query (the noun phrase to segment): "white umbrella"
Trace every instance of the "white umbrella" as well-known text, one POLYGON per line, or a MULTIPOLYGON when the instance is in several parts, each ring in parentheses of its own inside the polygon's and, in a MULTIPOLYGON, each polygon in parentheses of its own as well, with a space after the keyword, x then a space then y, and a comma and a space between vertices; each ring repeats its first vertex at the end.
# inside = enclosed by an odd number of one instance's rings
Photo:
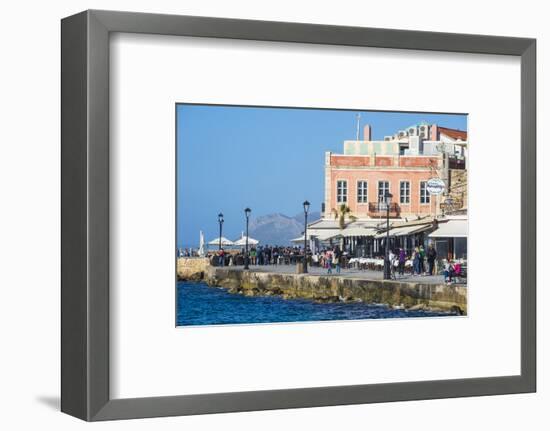
POLYGON ((205 241, 203 232, 201 229, 199 236, 199 249, 198 253, 200 257, 204 257, 205 253, 205 241))
MULTIPOLYGON (((233 242, 226 238, 222 236, 221 239, 221 245, 224 246, 229 246, 233 245, 233 242)), ((207 244, 211 245, 219 245, 220 243, 220 237, 219 237, 212 240, 207 244)))
MULTIPOLYGON (((243 235, 240 239, 234 242, 233 244, 237 246, 242 246, 246 245, 246 239, 247 237, 243 235)), ((249 237, 248 237, 248 244, 251 245, 256 245, 260 242, 257 240, 253 238, 249 237)))

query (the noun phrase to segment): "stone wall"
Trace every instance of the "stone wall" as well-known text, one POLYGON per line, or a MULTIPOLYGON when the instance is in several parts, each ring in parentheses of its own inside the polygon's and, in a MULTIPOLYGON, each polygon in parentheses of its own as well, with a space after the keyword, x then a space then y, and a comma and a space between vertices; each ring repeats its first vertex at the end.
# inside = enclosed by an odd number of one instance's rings
POLYGON ((468 205, 468 177, 467 170, 461 169, 449 169, 451 196, 457 205, 457 209, 467 209, 468 205))
POLYGON ((207 258, 192 258, 182 257, 177 259, 177 274, 178 280, 202 280, 207 270, 210 266, 209 259, 207 258))
POLYGON ((286 298, 297 298, 308 299, 320 302, 359 302, 383 304, 414 309, 436 309, 452 311, 465 315, 467 311, 467 292, 466 287, 460 286, 439 285, 410 282, 356 279, 334 276, 317 276, 305 274, 286 274, 246 271, 237 270, 228 268, 216 268, 210 267, 205 274, 205 281, 210 285, 228 288, 230 293, 237 293, 249 296, 264 295, 280 295, 286 298))

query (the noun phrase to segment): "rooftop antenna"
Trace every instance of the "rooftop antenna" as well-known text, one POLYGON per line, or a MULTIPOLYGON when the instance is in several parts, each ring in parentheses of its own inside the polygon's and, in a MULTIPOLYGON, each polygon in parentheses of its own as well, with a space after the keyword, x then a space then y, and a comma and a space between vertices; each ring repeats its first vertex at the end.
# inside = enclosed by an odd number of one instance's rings
POLYGON ((360 122, 361 114, 359 113, 357 113, 356 116, 357 123, 356 128, 356 141, 359 141, 360 129, 360 122))

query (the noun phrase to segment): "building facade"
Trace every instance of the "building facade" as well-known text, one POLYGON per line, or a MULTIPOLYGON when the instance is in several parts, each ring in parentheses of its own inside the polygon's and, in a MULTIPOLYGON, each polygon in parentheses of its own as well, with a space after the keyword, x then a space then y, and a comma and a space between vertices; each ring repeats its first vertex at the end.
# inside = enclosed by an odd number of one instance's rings
MULTIPOLYGON (((363 140, 344 141, 343 154, 325 153, 325 199, 323 213, 324 218, 332 217, 333 210, 344 204, 348 206, 355 217, 362 220, 374 219, 387 216, 385 208, 379 205, 380 198, 388 190, 393 196, 389 217, 395 219, 421 218, 428 216, 436 217, 442 213, 442 204, 449 196, 448 192, 438 196, 429 194, 427 181, 433 178, 441 178, 446 183, 446 190, 451 190, 451 178, 460 177, 455 171, 467 171, 467 132, 441 127, 435 124, 420 124, 409 127, 379 141, 371 140, 371 126, 365 125, 363 140)), ((465 208, 464 199, 461 207, 465 208)))

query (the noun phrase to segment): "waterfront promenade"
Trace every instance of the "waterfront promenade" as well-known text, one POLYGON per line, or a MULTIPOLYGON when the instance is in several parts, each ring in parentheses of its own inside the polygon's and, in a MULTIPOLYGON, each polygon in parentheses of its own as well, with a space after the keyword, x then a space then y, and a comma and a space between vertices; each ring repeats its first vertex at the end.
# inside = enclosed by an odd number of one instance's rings
POLYGON ((326 268, 308 267, 308 274, 299 274, 295 265, 252 265, 248 271, 241 266, 211 266, 207 258, 179 258, 178 263, 178 279, 188 281, 204 281, 210 286, 227 288, 230 293, 242 294, 246 296, 260 296, 279 295, 287 299, 309 299, 319 302, 360 302, 417 309, 446 310, 455 311, 461 315, 467 312, 467 285, 445 284, 442 276, 415 276, 408 274, 395 280, 384 280, 382 271, 351 269, 342 269, 339 275, 334 269, 332 274, 327 274, 326 268))
POLYGON ((399 307, 409 309, 446 310, 463 315, 467 309, 467 286, 449 285, 443 283, 442 277, 416 277, 412 280, 383 280, 380 274, 368 279, 364 273, 352 272, 328 275, 321 269, 312 268, 313 271, 306 274, 298 274, 294 271, 288 271, 293 267, 252 267, 249 271, 239 267, 209 267, 204 274, 204 281, 211 286, 228 288, 230 293, 242 294, 246 296, 259 296, 280 295, 286 299, 308 299, 318 302, 362 302, 370 304, 384 304, 391 307, 399 307))
MULTIPOLYGON (((320 276, 335 277, 353 279, 370 280, 374 281, 383 280, 383 271, 358 269, 352 268, 348 269, 344 269, 338 274, 333 267, 332 274, 327 274, 327 269, 314 266, 308 266, 308 274, 314 276, 320 276)), ((400 275, 396 273, 396 280, 391 280, 393 281, 417 283, 437 285, 444 284, 443 275, 421 276, 409 274, 400 275)), ((296 265, 250 265, 250 271, 255 272, 281 274, 296 274, 296 265)), ((233 270, 240 271, 244 270, 242 266, 228 266, 227 268, 233 270)))

